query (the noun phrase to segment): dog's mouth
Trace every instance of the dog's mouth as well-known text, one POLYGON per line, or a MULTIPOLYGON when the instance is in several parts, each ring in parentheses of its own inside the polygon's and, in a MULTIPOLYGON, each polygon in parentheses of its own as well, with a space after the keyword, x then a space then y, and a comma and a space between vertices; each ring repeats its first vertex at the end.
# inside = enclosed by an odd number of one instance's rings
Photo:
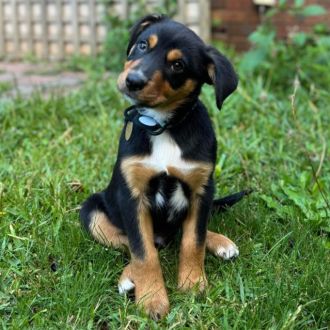
POLYGON ((131 93, 128 91, 121 91, 121 92, 126 100, 132 105, 141 106, 147 106, 147 104, 145 104, 139 100, 137 96, 132 93, 131 93))
POLYGON ((137 91, 131 91, 124 85, 122 85, 118 83, 118 88, 119 90, 123 95, 127 101, 133 105, 137 105, 143 107, 151 107, 155 108, 162 107, 162 105, 166 103, 167 99, 156 91, 153 91, 148 88, 137 91))
POLYGON ((122 90, 120 89, 119 89, 121 93, 122 93, 124 97, 130 104, 139 106, 143 107, 144 106, 151 106, 152 102, 148 102, 147 100, 140 99, 138 93, 136 92, 132 92, 126 89, 126 88, 122 90))
MULTIPOLYGON (((142 86, 135 85, 131 86, 127 83, 127 77, 133 71, 125 70, 118 77, 117 85, 119 90, 125 97, 130 103, 147 107, 157 108, 160 110, 164 108, 165 109, 170 102, 173 95, 167 95, 166 90, 167 86, 167 82, 163 78, 161 71, 156 71, 152 76, 147 79, 142 86)), ((139 75, 136 76, 139 78, 139 75)))

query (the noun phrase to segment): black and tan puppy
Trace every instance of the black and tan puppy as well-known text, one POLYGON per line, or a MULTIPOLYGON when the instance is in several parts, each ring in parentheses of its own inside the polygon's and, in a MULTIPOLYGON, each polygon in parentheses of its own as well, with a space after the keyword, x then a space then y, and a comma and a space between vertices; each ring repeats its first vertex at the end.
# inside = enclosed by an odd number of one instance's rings
POLYGON ((206 109, 198 97, 204 83, 214 85, 217 105, 220 110, 224 100, 236 89, 238 80, 230 62, 214 48, 206 45, 196 34, 183 25, 164 16, 148 15, 133 26, 127 52, 128 56, 125 67, 118 80, 119 90, 135 104, 125 111, 125 125, 121 135, 118 156, 110 184, 104 191, 94 194, 84 203, 80 214, 83 224, 95 239, 102 243, 116 247, 124 245, 130 249, 131 261, 124 269, 119 282, 120 293, 135 288, 136 301, 142 304, 147 313, 156 319, 169 312, 169 303, 157 251, 155 245, 163 245, 177 233, 182 231, 178 277, 178 286, 182 291, 196 286, 202 291, 207 283, 204 271, 204 258, 206 249, 218 256, 227 259, 237 256, 238 250, 235 244, 225 236, 207 230, 208 220, 212 208, 219 208, 232 204, 242 197, 244 193, 213 202, 214 190, 213 174, 216 158, 216 138, 206 109))

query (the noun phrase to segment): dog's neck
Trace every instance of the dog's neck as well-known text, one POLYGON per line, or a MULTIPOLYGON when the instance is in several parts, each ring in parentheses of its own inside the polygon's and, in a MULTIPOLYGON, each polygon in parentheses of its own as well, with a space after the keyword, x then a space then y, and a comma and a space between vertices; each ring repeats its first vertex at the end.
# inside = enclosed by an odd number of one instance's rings
POLYGON ((166 125, 173 126, 177 125, 178 123, 183 121, 197 105, 198 101, 198 98, 190 101, 181 105, 175 109, 171 110, 172 111, 158 109, 149 107, 142 107, 137 110, 141 115, 150 117, 157 122, 162 126, 166 125))
POLYGON ((150 117, 162 126, 163 126, 170 122, 172 117, 173 117, 174 113, 170 112, 166 112, 152 108, 144 107, 140 107, 142 108, 138 108, 138 112, 143 116, 150 117))
POLYGON ((130 121, 141 127, 145 130, 151 135, 158 135, 162 133, 166 130, 176 126, 184 122, 192 111, 197 107, 198 101, 195 101, 184 105, 170 112, 142 106, 134 105, 125 110, 125 121, 128 122, 130 121))

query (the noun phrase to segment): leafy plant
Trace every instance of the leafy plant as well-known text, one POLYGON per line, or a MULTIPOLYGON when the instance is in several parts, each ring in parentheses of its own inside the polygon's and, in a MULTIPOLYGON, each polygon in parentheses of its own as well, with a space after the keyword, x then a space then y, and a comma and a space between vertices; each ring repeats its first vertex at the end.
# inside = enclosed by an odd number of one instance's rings
POLYGON ((271 86, 275 88, 283 87, 283 83, 286 88, 291 87, 295 77, 298 77, 302 85, 308 88, 311 83, 324 89, 330 84, 329 75, 325 74, 330 68, 328 57, 330 50, 330 40, 329 29, 323 24, 316 25, 311 33, 302 32, 298 31, 290 34, 287 41, 277 39, 277 33, 272 20, 278 13, 285 12, 292 16, 308 17, 311 16, 322 15, 326 13, 325 9, 319 5, 304 5, 304 0, 297 0, 292 4, 287 1, 281 0, 277 7, 268 11, 265 15, 264 22, 248 37, 254 46, 250 51, 243 55, 240 65, 240 69, 245 75, 262 74, 267 77, 267 83, 271 86))
POLYGON ((13 84, 10 82, 5 82, 7 81, 1 82, 0 80, 0 96, 5 93, 7 92, 13 88, 13 84))
POLYGON ((320 182, 315 182, 311 174, 305 171, 293 178, 289 176, 284 177, 276 184, 271 184, 271 195, 263 194, 260 196, 266 203, 268 207, 274 209, 280 218, 286 218, 291 216, 297 210, 300 212, 301 218, 313 227, 330 233, 330 214, 329 201, 319 188, 320 182))

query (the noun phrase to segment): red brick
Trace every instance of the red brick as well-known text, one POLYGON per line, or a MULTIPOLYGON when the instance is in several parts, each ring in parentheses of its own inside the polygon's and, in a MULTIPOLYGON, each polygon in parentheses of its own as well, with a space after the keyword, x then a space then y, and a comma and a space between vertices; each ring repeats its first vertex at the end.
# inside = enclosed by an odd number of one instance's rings
POLYGON ((228 1, 227 9, 234 10, 256 10, 256 6, 254 5, 253 1, 249 0, 242 0, 240 1, 228 1))
POLYGON ((239 22, 245 22, 256 23, 260 21, 258 16, 257 13, 249 12, 242 10, 231 11, 231 10, 226 9, 224 10, 214 10, 212 13, 212 19, 220 20, 224 22, 232 22, 230 23, 239 22))
POLYGON ((219 0, 215 1, 211 1, 211 10, 216 9, 222 9, 227 8, 227 1, 225 0, 219 0))
MULTIPOLYGON (((234 46, 237 50, 245 50, 249 48, 249 42, 247 38, 250 33, 254 31, 257 26, 261 21, 257 9, 252 0, 211 0, 211 5, 212 11, 211 16, 214 21, 220 21, 219 26, 212 26, 212 34, 215 39, 221 40, 229 43, 234 46)), ((304 5, 316 4, 324 6, 327 10, 327 14, 322 16, 304 17, 294 17, 285 12, 280 13, 273 18, 273 23, 277 31, 279 37, 284 39, 287 38, 288 33, 294 29, 298 31, 310 31, 316 23, 325 23, 330 27, 330 0, 306 0, 304 5)), ((293 4, 295 0, 288 0, 288 4, 293 4)))

